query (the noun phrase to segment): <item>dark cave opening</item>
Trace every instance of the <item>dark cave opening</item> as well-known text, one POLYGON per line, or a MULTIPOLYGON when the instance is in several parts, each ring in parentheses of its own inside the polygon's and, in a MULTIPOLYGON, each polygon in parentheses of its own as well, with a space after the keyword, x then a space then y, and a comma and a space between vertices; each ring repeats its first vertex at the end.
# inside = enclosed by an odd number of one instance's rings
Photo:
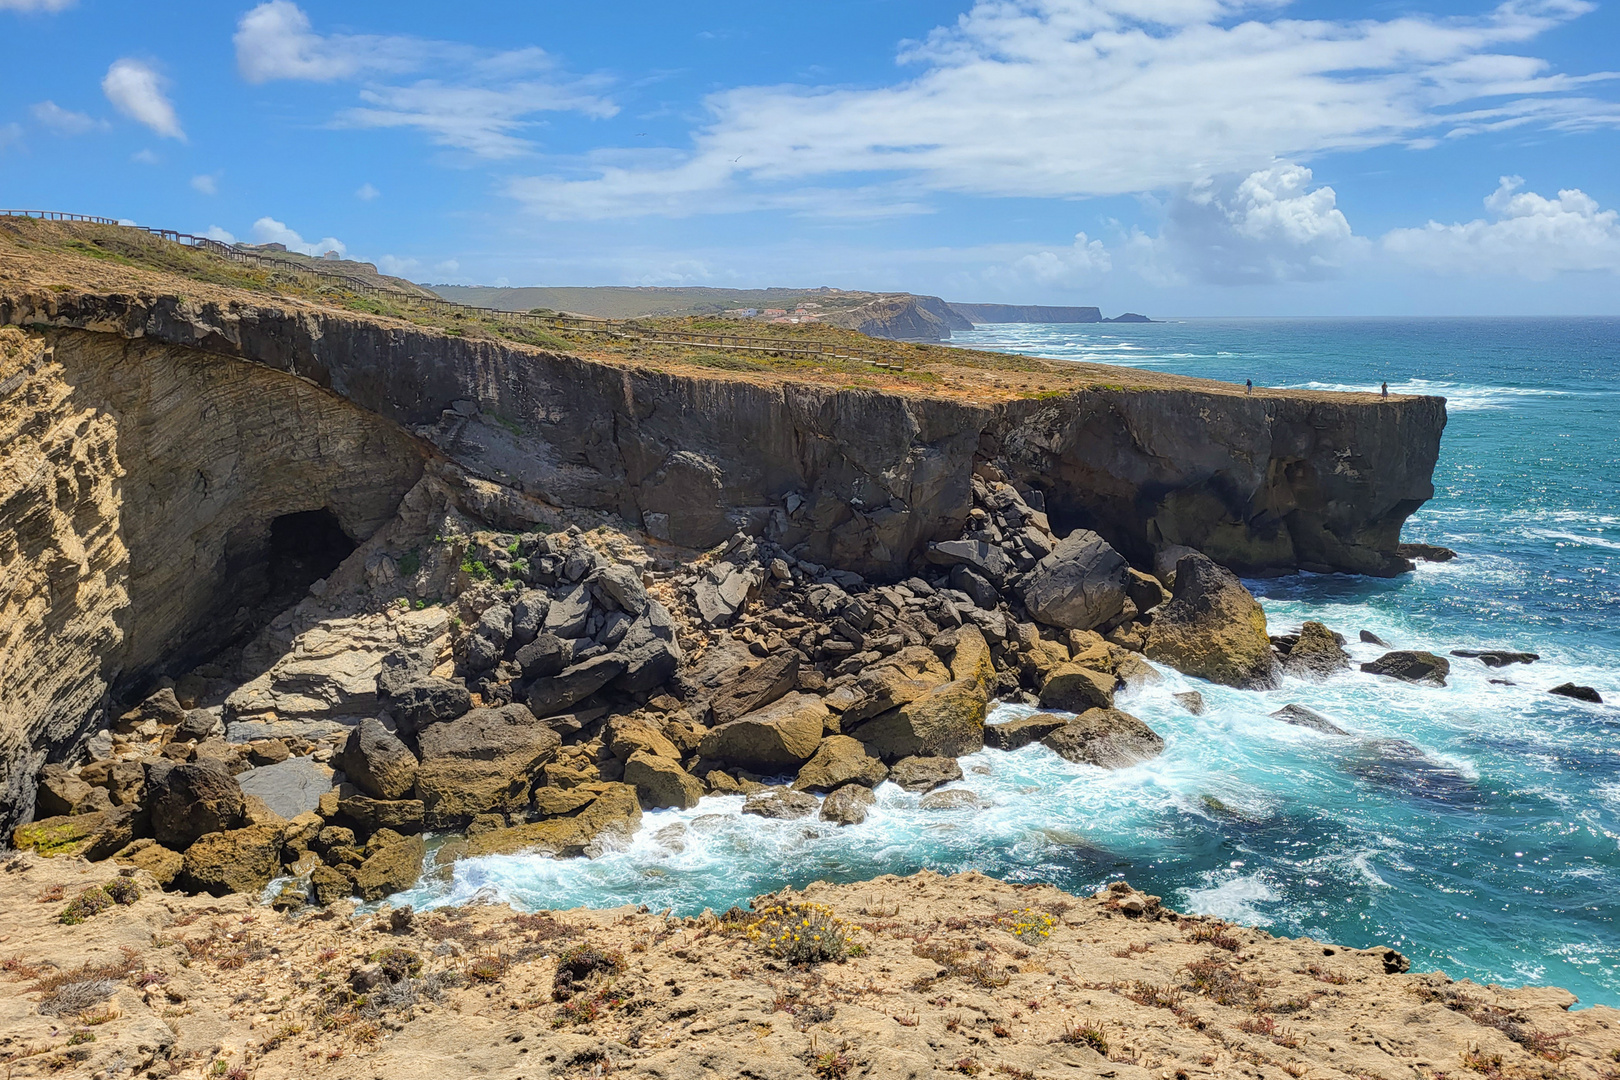
POLYGON ((336 515, 327 508, 280 515, 271 521, 266 567, 269 607, 279 610, 294 603, 305 594, 311 584, 330 575, 354 550, 357 544, 343 529, 336 515))

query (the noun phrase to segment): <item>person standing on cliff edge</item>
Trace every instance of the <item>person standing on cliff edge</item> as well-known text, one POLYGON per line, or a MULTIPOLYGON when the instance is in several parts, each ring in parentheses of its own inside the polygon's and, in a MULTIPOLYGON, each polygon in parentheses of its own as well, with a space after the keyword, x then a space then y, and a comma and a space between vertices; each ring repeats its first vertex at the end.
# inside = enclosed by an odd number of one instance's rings
POLYGON ((1387 399, 1389 395, 1387 380, 1381 384, 1381 396, 1387 399))
POLYGON ((1246 395, 1252 395, 1253 387, 1252 379, 1246 379, 1246 395))

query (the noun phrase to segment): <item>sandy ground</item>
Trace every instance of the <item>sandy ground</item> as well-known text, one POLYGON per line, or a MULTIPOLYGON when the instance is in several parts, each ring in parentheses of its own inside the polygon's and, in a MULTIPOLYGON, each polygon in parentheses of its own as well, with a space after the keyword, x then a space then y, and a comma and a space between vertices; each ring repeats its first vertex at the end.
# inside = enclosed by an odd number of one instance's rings
POLYGON ((79 893, 117 879, 116 864, 23 856, 0 865, 0 1058, 10 1076, 382 1077, 388 1080, 626 1076, 675 1079, 922 1076, 1378 1078, 1620 1077, 1620 1012, 1601 1007, 1568 1013, 1574 997, 1558 989, 1499 990, 1428 974, 1391 972, 1399 956, 1292 939, 1169 912, 1131 891, 1080 899, 1046 886, 1014 886, 979 875, 891 877, 755 901, 823 905, 850 945, 846 959, 795 966, 772 949, 772 928, 745 912, 680 919, 629 908, 522 914, 494 905, 415 914, 407 920, 344 907, 286 916, 239 896, 220 900, 161 893, 138 871, 141 897, 64 926, 59 915, 79 893))

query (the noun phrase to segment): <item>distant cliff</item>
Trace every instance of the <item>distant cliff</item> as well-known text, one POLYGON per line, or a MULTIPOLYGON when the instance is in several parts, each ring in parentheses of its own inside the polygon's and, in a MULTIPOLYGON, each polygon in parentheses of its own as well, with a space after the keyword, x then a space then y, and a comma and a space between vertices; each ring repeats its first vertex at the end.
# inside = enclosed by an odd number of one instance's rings
POLYGON ((1021 323, 1094 323, 1103 321, 1099 308, 1092 306, 1053 306, 961 303, 952 302, 948 305, 952 310, 974 324, 1021 323))
POLYGON ((952 330, 973 330, 972 322, 938 297, 907 294, 880 297, 862 306, 826 316, 822 321, 827 324, 856 330, 869 336, 904 341, 935 342, 950 339, 952 330))

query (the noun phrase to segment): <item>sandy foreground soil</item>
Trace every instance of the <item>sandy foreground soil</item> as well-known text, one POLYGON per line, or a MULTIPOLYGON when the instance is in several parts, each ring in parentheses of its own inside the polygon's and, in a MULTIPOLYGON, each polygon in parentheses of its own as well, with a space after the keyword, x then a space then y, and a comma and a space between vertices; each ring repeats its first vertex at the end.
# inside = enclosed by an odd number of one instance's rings
POLYGON ((1014 886, 977 874, 895 876, 756 899, 755 909, 786 905, 787 916, 760 925, 756 911, 676 919, 633 908, 522 914, 497 904, 406 915, 338 907, 286 916, 238 895, 222 899, 162 893, 141 870, 120 885, 117 864, 20 856, 0 862, 0 1061, 9 1076, 381 1077, 387 1080, 625 1076, 670 1078, 919 1077, 1291 1078, 1522 1077, 1620 1078, 1620 1012, 1604 1007, 1568 1012, 1573 996, 1558 989, 1502 990, 1399 969, 1405 962, 1385 949, 1353 950, 1175 914, 1120 884, 1105 899, 1073 897, 1049 886, 1014 886), (848 941, 845 960, 792 965, 772 942, 817 932, 848 941), (88 887, 107 908, 66 926, 60 914, 88 887))

